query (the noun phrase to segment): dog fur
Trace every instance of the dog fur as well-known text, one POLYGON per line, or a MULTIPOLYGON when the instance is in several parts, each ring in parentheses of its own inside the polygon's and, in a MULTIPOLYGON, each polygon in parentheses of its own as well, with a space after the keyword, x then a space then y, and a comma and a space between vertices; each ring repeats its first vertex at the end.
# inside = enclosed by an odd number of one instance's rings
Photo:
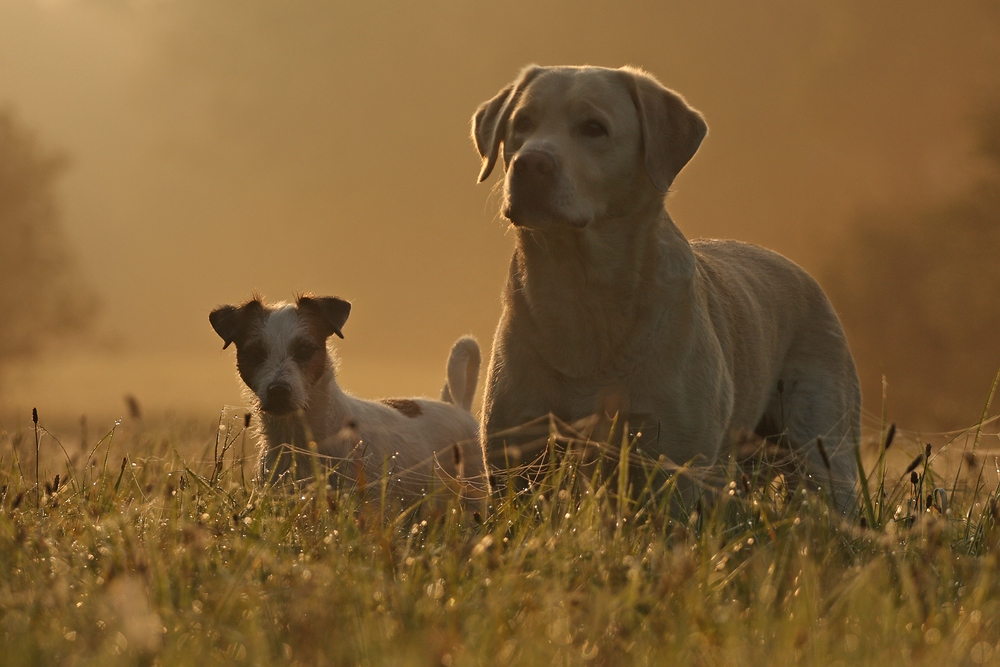
POLYGON ((708 129, 700 114, 649 74, 635 68, 529 67, 475 112, 472 135, 483 162, 479 180, 487 178, 501 155, 504 168, 502 214, 514 224, 515 246, 486 380, 482 435, 489 462, 502 466, 508 438, 497 435, 549 413, 569 423, 597 414, 609 418, 616 414, 645 433, 639 448, 656 459, 661 454, 678 464, 715 462, 733 440, 749 432, 788 443, 819 484, 832 478, 835 503, 845 512, 853 506, 856 475, 852 450, 860 436, 860 390, 856 370, 839 319, 818 284, 801 268, 775 252, 737 241, 699 240, 689 243, 664 209, 664 197, 678 172, 693 157, 708 129))
POLYGON ((324 465, 338 469, 356 484, 361 477, 359 466, 369 483, 389 473, 391 493, 405 504, 414 501, 433 488, 450 487, 469 498, 483 482, 484 463, 478 435, 478 422, 470 411, 480 364, 479 345, 470 336, 458 339, 449 357, 445 390, 448 402, 419 398, 363 400, 342 391, 336 380, 336 365, 326 342, 332 334, 343 338, 342 330, 352 306, 340 298, 300 296, 295 303, 266 304, 257 296, 242 304, 221 306, 210 313, 210 322, 226 346, 236 344, 238 373, 259 416, 261 431, 261 469, 263 479, 284 473, 294 464, 299 477, 312 474, 310 442, 324 465))

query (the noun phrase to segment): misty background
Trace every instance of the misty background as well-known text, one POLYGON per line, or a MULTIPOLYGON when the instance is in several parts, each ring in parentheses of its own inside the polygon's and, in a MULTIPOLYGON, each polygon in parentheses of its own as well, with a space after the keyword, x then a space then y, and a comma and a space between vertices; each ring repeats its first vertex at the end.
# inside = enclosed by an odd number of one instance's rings
POLYGON ((881 413, 882 374, 888 378, 888 416, 914 428, 949 429, 977 420, 1000 361, 1000 269, 1000 6, 990 2, 790 2, 590 2, 422 3, 232 0, 0 0, 0 180, 0 405, 3 414, 124 413, 123 394, 134 394, 150 414, 169 410, 208 415, 241 400, 232 357, 207 323, 208 310, 260 291, 271 300, 289 299, 297 289, 349 299, 355 305, 339 348, 342 386, 360 396, 435 394, 442 384, 446 353, 457 336, 473 332, 488 355, 512 245, 487 184, 476 186, 479 159, 468 137, 470 115, 527 64, 639 65, 682 94, 708 119, 709 137, 675 184, 667 208, 687 236, 731 237, 762 244, 789 256, 820 279, 842 316, 861 371, 867 411, 881 413))

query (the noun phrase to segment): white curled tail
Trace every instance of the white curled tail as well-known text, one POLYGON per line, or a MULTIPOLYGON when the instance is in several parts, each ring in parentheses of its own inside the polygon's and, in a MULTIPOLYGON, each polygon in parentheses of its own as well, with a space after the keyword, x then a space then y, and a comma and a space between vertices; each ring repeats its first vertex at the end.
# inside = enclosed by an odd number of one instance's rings
POLYGON ((479 346, 476 340, 470 336, 463 336, 455 342, 448 357, 446 383, 442 391, 441 399, 464 409, 470 412, 475 393, 481 362, 481 355, 479 346))

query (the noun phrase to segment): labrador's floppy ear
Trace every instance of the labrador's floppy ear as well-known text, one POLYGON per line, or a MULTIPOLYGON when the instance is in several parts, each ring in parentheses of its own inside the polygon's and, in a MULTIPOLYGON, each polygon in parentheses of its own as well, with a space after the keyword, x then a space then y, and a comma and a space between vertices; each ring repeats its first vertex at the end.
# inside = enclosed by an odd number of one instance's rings
POLYGON ((209 316, 210 323, 215 331, 224 341, 224 350, 239 338, 241 332, 245 329, 248 312, 262 310, 262 303, 259 296, 255 297, 238 307, 229 305, 219 307, 212 311, 209 316))
POLYGON ((325 339, 333 334, 343 339, 342 328, 348 319, 351 309, 351 303, 336 297, 313 297, 304 295, 297 299, 297 307, 311 314, 320 325, 320 330, 325 339))
POLYGON ((535 65, 529 65, 523 69, 516 80, 502 89, 496 96, 480 105, 472 119, 472 137, 483 160, 478 182, 484 181, 491 173, 496 163, 499 153, 499 148, 505 134, 507 122, 524 88, 544 69, 535 65))
POLYGON ((634 101, 638 111, 642 134, 646 170, 655 187, 661 192, 666 193, 676 176, 694 155, 707 133, 707 126, 700 113, 689 106, 681 95, 664 87, 654 78, 641 70, 627 67, 622 69, 629 77, 634 101))

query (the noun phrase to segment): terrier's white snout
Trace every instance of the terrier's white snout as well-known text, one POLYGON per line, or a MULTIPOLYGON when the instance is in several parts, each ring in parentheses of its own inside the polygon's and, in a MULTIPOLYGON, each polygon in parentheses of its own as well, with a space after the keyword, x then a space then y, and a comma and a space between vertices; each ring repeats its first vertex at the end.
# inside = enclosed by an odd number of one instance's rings
POLYGON ((261 408, 266 412, 272 412, 278 414, 283 414, 291 411, 294 407, 292 389, 288 384, 277 382, 269 385, 263 398, 261 408))

